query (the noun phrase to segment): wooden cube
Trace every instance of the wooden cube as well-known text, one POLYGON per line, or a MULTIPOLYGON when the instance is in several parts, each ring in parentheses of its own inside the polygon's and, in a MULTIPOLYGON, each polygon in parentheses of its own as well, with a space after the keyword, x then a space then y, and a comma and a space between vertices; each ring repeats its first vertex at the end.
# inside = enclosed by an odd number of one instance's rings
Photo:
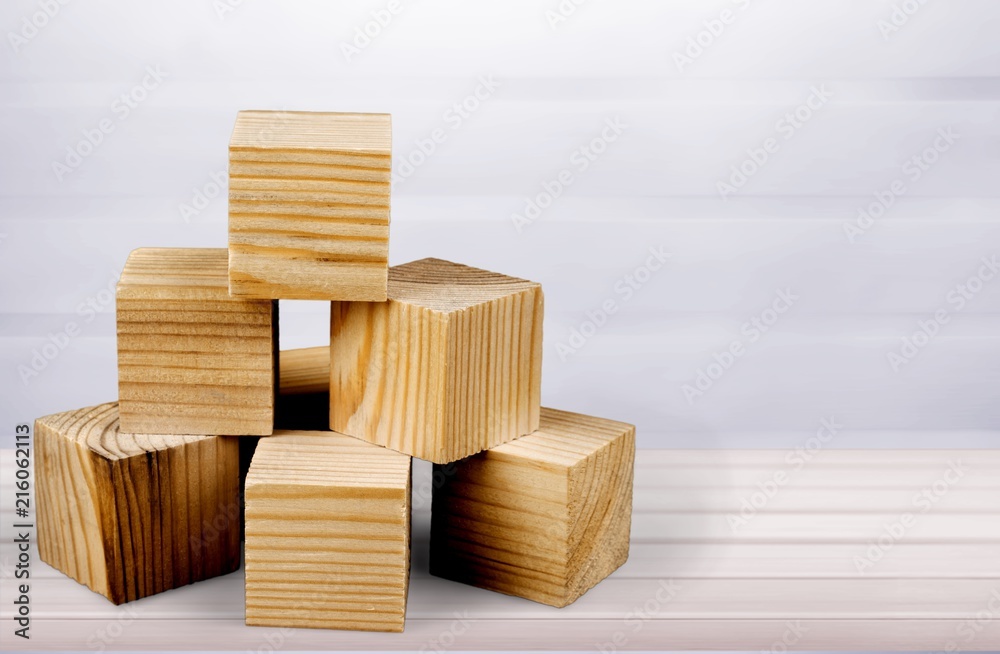
POLYGON ((330 373, 330 353, 329 346, 308 347, 281 351, 279 365, 279 389, 281 395, 295 395, 329 393, 330 373))
POLYGON ((144 248, 131 252, 117 287, 117 318, 119 393, 122 431, 132 433, 181 434, 267 435, 273 431, 278 318, 276 301, 235 299, 228 294, 226 249, 172 249, 144 248))
POLYGON ((230 291, 233 295, 250 298, 381 301, 386 300, 391 174, 391 120, 389 114, 379 114, 242 111, 238 115, 230 143, 229 202, 230 291))
POLYGON ((111 403, 40 418, 35 423, 38 544, 41 560, 118 604, 238 570, 240 557, 239 439, 212 436, 136 435, 119 432, 117 404, 111 403))
POLYGON ((431 574, 441 577, 559 607, 569 605, 623 564, 628 558, 636 429, 630 424, 542 408, 540 429, 532 434, 445 467, 436 466, 435 478, 443 480, 441 487, 434 490, 432 502, 431 574))
POLYGON ((275 416, 275 428, 287 430, 326 430, 329 424, 329 403, 330 363, 329 346, 295 349, 281 351, 279 357, 279 388, 275 416))
POLYGON ((333 432, 280 431, 259 441, 246 482, 246 624, 253 625, 383 631, 403 631, 409 575, 411 457, 333 432))
POLYGON ((388 303, 333 303, 331 311, 331 395, 330 428, 429 461, 446 464, 529 433, 538 428, 541 375, 543 296, 540 284, 436 259, 426 259, 390 268, 388 303))

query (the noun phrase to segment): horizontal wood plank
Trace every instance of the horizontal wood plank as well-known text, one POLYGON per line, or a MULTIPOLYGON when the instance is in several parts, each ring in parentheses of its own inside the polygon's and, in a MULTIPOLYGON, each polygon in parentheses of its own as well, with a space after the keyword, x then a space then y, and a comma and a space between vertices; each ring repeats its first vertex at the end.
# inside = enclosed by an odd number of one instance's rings
MULTIPOLYGON (((306 650, 431 650, 445 642, 467 651, 590 650, 615 646, 618 651, 657 651, 668 645, 672 649, 770 650, 799 634, 794 646, 798 650, 845 650, 922 651, 930 647, 941 651, 951 643, 967 651, 988 651, 1000 648, 1000 620, 973 624, 981 630, 975 631, 965 620, 714 620, 708 625, 702 620, 648 620, 634 619, 572 620, 546 618, 526 620, 494 619, 473 621, 461 614, 440 619, 410 619, 404 634, 383 634, 302 629, 247 628, 240 619, 135 620, 132 614, 123 613, 114 619, 65 620, 40 620, 35 623, 32 640, 17 644, 23 650, 73 649, 85 644, 94 649, 121 650, 158 650, 167 642, 172 649, 202 651, 213 647, 253 651, 286 648, 306 650)), ((14 628, 12 620, 0 620, 6 634, 14 628)))
MULTIPOLYGON (((168 643, 175 649, 203 648, 216 637, 230 646, 255 650, 276 633, 292 648, 428 649, 460 618, 463 634, 452 634, 456 648, 589 649, 616 642, 617 650, 658 649, 668 638, 672 647, 769 648, 793 631, 799 632, 795 649, 920 648, 944 649, 952 642, 966 651, 1000 647, 998 620, 984 620, 1000 597, 1000 532, 994 518, 1000 511, 1000 494, 994 490, 1000 455, 996 451, 926 450, 828 451, 798 472, 736 532, 726 519, 759 478, 769 478, 786 463, 783 451, 638 450, 631 557, 621 569, 574 604, 561 610, 428 576, 429 507, 422 487, 431 482, 428 465, 421 463, 414 470, 413 559, 406 632, 395 638, 314 630, 250 628, 243 626, 244 575, 242 571, 117 607, 34 559, 32 571, 33 647, 54 647, 72 637, 111 649, 144 649, 168 643), (925 513, 913 508, 913 493, 935 482, 955 459, 969 460, 971 470, 925 513), (859 570, 856 559, 867 557, 886 526, 910 511, 916 522, 879 554, 869 569, 859 570), (984 477, 973 478, 972 464, 984 477)), ((2 542, 0 575, 6 593, 11 586, 15 549, 2 542)), ((12 451, 0 451, 0 492, 12 490, 12 451)), ((3 606, 0 617, 8 625, 13 611, 3 606)), ((9 510, 0 512, 4 524, 14 519, 9 510)), ((299 571, 302 563, 288 562, 283 566, 299 571)))

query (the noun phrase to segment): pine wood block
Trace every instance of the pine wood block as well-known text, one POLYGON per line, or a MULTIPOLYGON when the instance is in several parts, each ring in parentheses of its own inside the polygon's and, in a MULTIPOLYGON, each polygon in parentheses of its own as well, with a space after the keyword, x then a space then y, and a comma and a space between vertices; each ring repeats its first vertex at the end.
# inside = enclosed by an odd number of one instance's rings
POLYGON ((329 346, 316 347, 280 351, 279 393, 275 415, 275 429, 318 430, 327 430, 329 423, 329 407, 330 361, 329 346))
POLYGON ((569 605, 623 564, 628 559, 635 446, 635 427, 625 423, 543 408, 539 431, 446 467, 436 466, 435 478, 443 480, 441 487, 434 490, 432 502, 431 571, 433 575, 559 607, 569 605))
POLYGON ((255 625, 378 631, 403 631, 409 575, 411 457, 340 434, 329 432, 281 431, 259 441, 246 482, 246 624, 255 625))
POLYGON ((229 208, 230 290, 233 295, 250 298, 379 301, 386 300, 391 174, 391 117, 387 114, 240 111, 229 146, 229 208))
POLYGON ((280 365, 279 384, 280 394, 285 395, 328 393, 330 381, 330 346, 320 346, 318 347, 284 350, 280 352, 280 365))
POLYGON ((118 604, 238 570, 240 556, 239 439, 212 436, 142 435, 120 433, 116 402, 39 418, 35 423, 37 456, 35 469, 39 555, 43 561, 118 604))
POLYGON ((122 431, 133 433, 250 435, 268 435, 273 431, 274 417, 278 318, 276 301, 236 299, 228 294, 227 255, 226 249, 176 249, 142 248, 130 253, 117 287, 117 319, 119 394, 122 431))
POLYGON ((538 428, 542 353, 543 294, 540 284, 436 259, 425 259, 389 269, 388 303, 333 302, 331 313, 331 393, 330 428, 435 463, 448 463, 527 434, 538 428))

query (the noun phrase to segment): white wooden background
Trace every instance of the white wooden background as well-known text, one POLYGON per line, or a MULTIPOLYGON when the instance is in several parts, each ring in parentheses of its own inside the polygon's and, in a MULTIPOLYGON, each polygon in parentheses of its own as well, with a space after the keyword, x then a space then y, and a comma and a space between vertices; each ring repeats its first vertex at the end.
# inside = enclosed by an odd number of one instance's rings
MULTIPOLYGON (((912 450, 823 450, 802 467, 788 464, 784 450, 648 450, 637 456, 631 552, 625 565, 569 607, 558 609, 428 576, 430 466, 418 461, 414 479, 412 563, 405 632, 398 635, 244 626, 244 579, 241 571, 117 607, 34 558, 32 572, 33 640, 11 646, 35 650, 231 650, 255 652, 358 649, 427 651, 508 650, 645 651, 675 649, 830 650, 1000 651, 1000 456, 996 451, 912 450), (781 472, 786 479, 768 502, 752 499, 758 484, 781 472), (729 517, 739 515, 743 499, 753 500, 760 509, 734 530, 729 517), (871 546, 907 513, 913 517, 872 555, 871 546), (935 499, 926 509, 912 499, 929 488, 935 499)), ((15 546, 6 540, 0 544, 1 636, 7 645, 12 628, 15 546)), ((9 494, 13 485, 13 458, 5 451, 0 459, 0 489, 9 494)), ((4 525, 15 519, 6 504, 0 512, 4 525)))
MULTIPOLYGON (((241 2, 229 13, 207 0, 156 7, 144 2, 69 3, 15 54, 9 43, 0 60, 0 235, 0 404, 6 424, 115 397, 113 306, 99 302, 131 248, 150 245, 219 246, 226 242, 226 201, 220 196, 187 222, 178 209, 226 167, 226 148, 235 113, 241 107, 388 111, 393 113, 396 166, 438 127, 448 139, 393 192, 392 262, 434 255, 528 277, 544 283, 547 294, 544 402, 637 423, 640 446, 785 446, 799 442, 831 415, 845 425, 840 445, 991 446, 1000 427, 996 390, 1000 374, 1000 283, 988 283, 907 366, 894 373, 885 355, 946 302, 948 290, 975 272, 981 257, 1000 254, 1000 4, 984 0, 926 3, 897 31, 883 37, 878 21, 892 19, 893 3, 855 0, 826 4, 758 1, 588 2, 552 30, 545 15, 559 3, 518 0, 497 4, 399 0, 401 10, 363 52, 348 63, 340 50, 385 2, 241 2), (801 298, 703 397, 689 404, 681 389, 740 333, 740 326, 787 287, 801 298), (509 216, 569 164, 572 151, 599 135, 604 119, 619 116, 629 127, 536 222, 517 233, 509 216), (843 227, 947 126, 960 138, 866 233, 849 243, 843 227), (614 284, 662 245, 673 257, 579 352, 562 361, 557 350, 590 311, 615 298, 614 284), (715 186, 754 147, 773 135, 782 146, 740 192, 723 202, 715 186), (58 181, 51 165, 106 117, 116 128, 76 170, 58 181), (80 323, 80 334, 38 374, 25 382, 17 369, 70 321, 80 323), (726 8, 735 19, 698 59, 679 72, 672 57, 726 8), (786 142, 774 125, 821 84, 833 97, 786 142), (110 108, 117 97, 141 82, 149 65, 169 75, 124 120, 110 108), (444 113, 474 91, 484 75, 500 85, 456 130, 444 113), (91 297, 105 310, 90 322, 76 309, 91 297)), ((319 344, 326 339, 326 308, 320 303, 284 303, 283 348, 319 344)), ((37 3, 18 0, 0 6, 0 25, 16 31, 37 3)))

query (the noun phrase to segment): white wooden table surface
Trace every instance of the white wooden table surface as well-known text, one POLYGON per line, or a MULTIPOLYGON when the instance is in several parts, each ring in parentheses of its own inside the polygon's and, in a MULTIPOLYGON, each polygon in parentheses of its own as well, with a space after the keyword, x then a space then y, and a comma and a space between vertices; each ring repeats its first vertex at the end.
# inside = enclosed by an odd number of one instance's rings
MULTIPOLYGON (((414 547, 406 629, 402 635, 248 627, 243 624, 243 574, 239 572, 117 607, 41 562, 33 547, 30 585, 32 617, 30 642, 13 638, 14 561, 13 451, 1 450, 2 513, 0 637, 4 649, 190 650, 371 649, 402 650, 561 649, 566 650, 747 649, 760 650, 843 649, 1000 650, 1000 452, 981 450, 826 450, 800 467, 779 450, 642 450, 638 451, 631 555, 627 564, 572 606, 560 610, 428 576, 429 500, 414 497, 414 547), (730 524, 745 499, 762 506, 734 531, 730 524), (758 484, 778 479, 777 493, 762 503, 758 484), (878 560, 859 572, 859 563, 874 553, 878 560), (885 536, 895 523, 908 524, 895 536, 885 536), (882 536, 881 557, 870 549, 882 536)), ((429 469, 421 463, 415 467, 414 493, 428 490, 429 469)))

